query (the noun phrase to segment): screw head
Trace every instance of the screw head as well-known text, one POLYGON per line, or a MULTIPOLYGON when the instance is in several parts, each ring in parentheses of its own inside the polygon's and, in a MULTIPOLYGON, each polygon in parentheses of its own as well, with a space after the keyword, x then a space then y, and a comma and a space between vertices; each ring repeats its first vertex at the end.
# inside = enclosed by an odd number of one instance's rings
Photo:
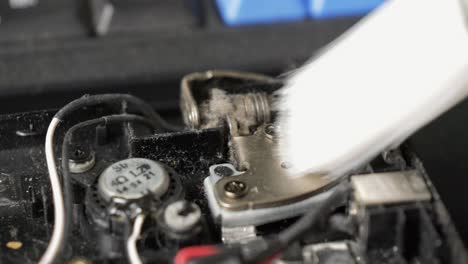
POLYGON ((233 180, 228 182, 224 185, 224 193, 227 197, 232 198, 239 198, 243 196, 247 193, 248 190, 247 185, 245 182, 237 180, 233 180))
POLYGON ((88 145, 72 145, 72 148, 70 149, 68 162, 70 168, 70 172, 75 173, 82 173, 87 171, 91 169, 95 164, 95 157, 94 153, 88 145))
POLYGON ((221 165, 214 168, 214 173, 219 176, 222 177, 232 176, 234 173, 234 172, 230 167, 221 165))
POLYGON ((82 162, 89 161, 92 157, 92 152, 89 146, 83 145, 77 146, 79 145, 73 145, 70 152, 70 160, 81 163, 82 162))

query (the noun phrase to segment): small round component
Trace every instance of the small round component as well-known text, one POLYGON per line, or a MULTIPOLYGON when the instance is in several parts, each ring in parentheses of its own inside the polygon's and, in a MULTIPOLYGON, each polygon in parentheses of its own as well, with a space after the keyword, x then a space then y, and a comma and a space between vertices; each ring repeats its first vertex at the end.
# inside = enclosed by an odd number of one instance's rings
POLYGON ((99 193, 104 200, 109 201, 114 197, 122 198, 126 200, 137 200, 149 194, 159 197, 163 195, 168 189, 170 179, 166 169, 159 163, 152 160, 141 158, 132 158, 120 161, 113 164, 104 170, 100 176, 98 186, 99 193))
POLYGON ((94 154, 91 154, 89 158, 89 160, 81 161, 83 162, 78 162, 74 160, 70 159, 69 162, 69 168, 70 172, 75 173, 83 173, 90 170, 95 164, 95 158, 94 154))
POLYGON ((228 182, 224 185, 225 195, 230 198, 239 198, 245 195, 247 192, 248 191, 247 184, 241 181, 235 180, 233 180, 228 182))
POLYGON ((75 173, 83 173, 91 169, 95 164, 95 157, 94 153, 89 146, 85 145, 77 146, 76 144, 72 149, 68 163, 69 163, 69 168, 70 172, 75 173))
POLYGON ((177 201, 168 205, 164 211, 164 221, 169 228, 173 231, 178 232, 184 232, 190 230, 201 221, 201 211, 199 207, 194 203, 186 201, 177 201))

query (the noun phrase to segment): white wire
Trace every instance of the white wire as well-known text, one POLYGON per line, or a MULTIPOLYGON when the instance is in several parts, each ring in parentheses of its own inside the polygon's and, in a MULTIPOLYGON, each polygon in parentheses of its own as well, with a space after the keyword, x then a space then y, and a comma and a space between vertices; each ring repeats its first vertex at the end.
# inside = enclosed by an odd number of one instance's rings
POLYGON ((137 250, 136 243, 140 235, 143 224, 144 223, 145 215, 141 214, 139 214, 135 219, 132 230, 132 232, 129 237, 127 241, 127 251, 129 262, 132 264, 142 264, 142 262, 140 258, 137 250))
POLYGON ((46 136, 45 147, 45 152, 50 182, 52 191, 54 207, 54 226, 52 236, 45 252, 40 259, 39 264, 48 264, 53 263, 57 256, 60 246, 63 242, 65 223, 64 200, 63 202, 62 190, 55 160, 53 148, 54 135, 56 128, 60 122, 60 119, 54 117, 49 125, 46 136))

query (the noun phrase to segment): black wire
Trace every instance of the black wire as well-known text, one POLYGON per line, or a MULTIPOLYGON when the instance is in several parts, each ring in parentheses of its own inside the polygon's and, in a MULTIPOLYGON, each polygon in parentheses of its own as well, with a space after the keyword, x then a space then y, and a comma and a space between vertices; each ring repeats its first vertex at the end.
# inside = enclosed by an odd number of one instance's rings
MULTIPOLYGON (((96 125, 103 123, 105 124, 125 122, 141 122, 154 128, 156 126, 161 127, 170 131, 179 131, 179 128, 168 123, 150 106, 140 99, 136 97, 126 94, 104 94, 100 95, 85 96, 71 102, 57 112, 55 117, 61 120, 66 116, 77 109, 98 104, 125 101, 129 102, 140 110, 140 112, 151 120, 135 115, 112 115, 85 121, 75 125, 66 132, 62 147, 62 180, 64 189, 65 217, 65 223, 64 242, 69 234, 70 223, 72 216, 72 195, 68 159, 68 147, 70 143, 73 132, 84 127, 96 125)), ((290 227, 279 234, 276 239, 270 241, 270 246, 266 249, 249 256, 244 256, 247 263, 257 263, 266 259, 286 248, 289 244, 302 238, 307 232, 312 227, 323 217, 328 215, 332 209, 342 202, 348 194, 349 188, 347 185, 346 189, 338 187, 331 196, 322 203, 318 207, 306 214, 290 227)))
POLYGON ((179 131, 182 129, 180 127, 170 124, 163 119, 151 106, 141 99, 131 95, 127 94, 101 94, 99 95, 86 95, 73 101, 69 103, 61 109, 55 114, 55 117, 61 120, 66 116, 78 109, 90 106, 107 103, 112 103, 125 101, 129 103, 138 109, 143 115, 156 122, 157 122, 160 127, 165 129, 169 131, 179 131))
MULTIPOLYGON (((86 95, 69 103, 57 112, 54 117, 60 121, 61 121, 68 115, 78 109, 104 103, 117 103, 126 102, 139 110, 142 115, 146 116, 148 120, 143 121, 140 117, 132 117, 130 121, 135 120, 135 121, 140 120, 145 123, 146 123, 152 127, 159 127, 169 131, 178 131, 182 128, 167 123, 152 107, 142 100, 129 94, 103 94, 99 95, 86 95)), ((70 185, 69 169, 68 164, 68 147, 66 143, 62 149, 66 150, 61 154, 65 155, 66 159, 62 159, 62 168, 65 172, 65 175, 62 175, 62 184, 64 188, 62 195, 64 196, 65 210, 65 227, 64 237, 61 244, 62 249, 67 236, 69 232, 69 225, 72 217, 71 216, 72 205, 71 196, 72 193, 70 185)), ((94 120, 97 123, 104 122, 114 122, 112 118, 99 118, 94 120)), ((83 122, 90 125, 93 121, 83 122)), ((115 121, 119 123, 124 121, 115 121)), ((68 140, 64 140, 64 142, 68 142, 68 140)))
POLYGON ((66 132, 62 145, 62 169, 61 173, 62 177, 63 195, 64 199, 65 219, 64 236, 63 240, 65 245, 67 238, 71 231, 70 228, 70 224, 72 220, 72 214, 73 200, 72 202, 73 193, 71 186, 71 179, 69 169, 69 146, 72 140, 72 135, 78 130, 90 126, 96 126, 102 124, 110 124, 126 122, 139 122, 148 126, 154 129, 158 129, 158 123, 141 116, 128 114, 121 114, 119 115, 111 115, 89 120, 77 124, 72 127, 66 132))
POLYGON ((296 241, 304 237, 310 229, 316 226, 321 219, 328 218, 331 211, 341 204, 347 199, 350 189, 349 185, 345 184, 336 188, 333 193, 323 202, 304 215, 292 225, 278 234, 277 237, 270 241, 267 248, 257 252, 251 251, 252 255, 244 256, 244 260, 248 263, 259 263, 278 253, 296 241))

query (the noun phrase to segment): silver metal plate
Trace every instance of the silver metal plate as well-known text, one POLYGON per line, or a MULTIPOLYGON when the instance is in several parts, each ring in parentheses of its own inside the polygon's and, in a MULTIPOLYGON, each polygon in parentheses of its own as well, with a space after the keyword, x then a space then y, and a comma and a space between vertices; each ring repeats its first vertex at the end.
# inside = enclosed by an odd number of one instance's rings
POLYGON ((354 193, 356 201, 359 205, 363 205, 367 206, 371 205, 390 204, 408 202, 430 200, 431 198, 431 194, 423 178, 418 173, 415 169, 410 171, 405 171, 360 175, 352 176, 351 183, 355 191, 354 193))
POLYGON ((276 154, 276 148, 277 144, 275 138, 267 125, 258 128, 254 135, 231 137, 231 147, 233 151, 236 162, 242 171, 238 175, 219 179, 214 185, 214 192, 217 200, 220 206, 232 210, 239 210, 274 207, 294 203, 315 195, 323 191, 332 184, 336 183, 337 179, 318 174, 312 174, 299 177, 292 177, 288 171, 289 167, 287 162, 280 160, 276 154), (233 181, 245 184, 246 191, 237 197, 232 195, 229 188, 233 181))
POLYGON ((240 243, 244 243, 253 240, 257 238, 256 234, 256 230, 255 226, 250 225, 250 226, 228 227, 222 226, 221 230, 223 243, 227 244, 240 243))
POLYGON ((230 168, 233 172, 228 178, 234 178, 243 173, 238 171, 230 164, 218 164, 210 167, 210 176, 204 180, 205 193, 208 201, 213 218, 224 227, 240 227, 252 225, 259 225, 273 222, 279 220, 294 217, 303 214, 315 206, 321 203, 329 197, 334 192, 335 188, 334 187, 305 199, 288 204, 274 206, 267 208, 262 208, 239 210, 232 210, 220 206, 214 192, 215 183, 222 178, 215 171, 217 167, 221 166, 230 168))

